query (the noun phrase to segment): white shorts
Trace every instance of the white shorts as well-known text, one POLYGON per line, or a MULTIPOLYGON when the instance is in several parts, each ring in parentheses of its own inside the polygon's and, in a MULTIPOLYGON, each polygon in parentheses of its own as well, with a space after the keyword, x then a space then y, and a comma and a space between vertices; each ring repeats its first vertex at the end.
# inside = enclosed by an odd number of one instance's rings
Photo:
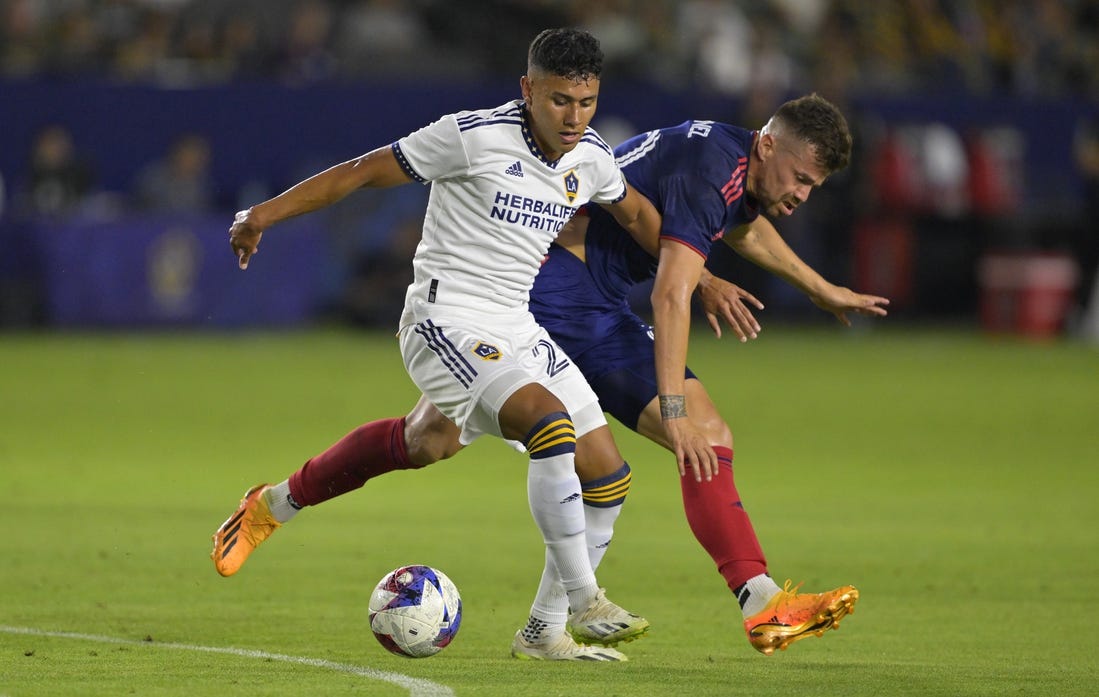
MULTIPOLYGON (((461 429, 460 440, 465 446, 483 434, 503 437, 499 425, 499 411, 508 398, 521 387, 533 383, 544 385, 562 402, 572 419, 578 437, 607 424, 596 395, 579 370, 528 312, 509 313, 505 320, 448 311, 447 307, 429 308, 421 306, 415 323, 402 327, 399 334, 401 352, 408 374, 427 398, 461 429)), ((526 450, 523 444, 510 441, 519 451, 526 450)))

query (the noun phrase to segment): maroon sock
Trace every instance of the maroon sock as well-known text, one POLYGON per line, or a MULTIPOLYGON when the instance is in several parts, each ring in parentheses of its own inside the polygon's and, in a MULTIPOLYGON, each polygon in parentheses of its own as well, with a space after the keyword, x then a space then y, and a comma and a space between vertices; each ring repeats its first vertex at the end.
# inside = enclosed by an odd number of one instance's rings
POLYGON ((289 478, 289 488, 295 503, 300 506, 315 505, 363 486, 367 480, 393 470, 417 468, 408 458, 404 440, 405 421, 403 417, 374 421, 357 427, 322 453, 311 458, 289 478))
POLYGON ((767 571, 765 558, 749 518, 743 507, 734 482, 732 465, 733 449, 721 446, 713 446, 719 460, 720 474, 709 481, 696 482, 690 474, 680 478, 684 508, 688 522, 696 538, 712 558, 731 589, 735 589, 748 579, 767 571))

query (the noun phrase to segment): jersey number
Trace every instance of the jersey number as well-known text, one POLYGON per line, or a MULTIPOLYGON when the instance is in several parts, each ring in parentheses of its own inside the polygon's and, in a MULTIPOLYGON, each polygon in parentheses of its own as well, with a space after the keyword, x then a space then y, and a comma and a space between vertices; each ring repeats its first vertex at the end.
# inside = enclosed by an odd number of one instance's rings
POLYGON ((570 366, 569 362, 567 358, 558 359, 557 352, 557 347, 549 341, 542 339, 531 349, 536 358, 545 354, 547 364, 546 369, 547 373, 550 377, 554 377, 570 366))

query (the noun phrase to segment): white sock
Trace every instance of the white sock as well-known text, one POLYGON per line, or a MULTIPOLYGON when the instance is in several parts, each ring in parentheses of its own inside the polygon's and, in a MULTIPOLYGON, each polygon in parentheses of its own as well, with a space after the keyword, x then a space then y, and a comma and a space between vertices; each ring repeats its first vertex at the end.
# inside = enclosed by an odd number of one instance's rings
POLYGON ((770 576, 766 574, 760 574, 746 581, 744 588, 748 595, 741 609, 745 619, 750 618, 764 609, 769 601, 781 590, 770 576))
POLYGON ((523 636, 529 642, 535 643, 556 637, 564 632, 568 614, 568 597, 562 585, 550 554, 547 550, 543 572, 535 599, 532 605, 527 625, 523 630, 523 636))
MULTIPOLYGON (((551 559, 547 553, 546 562, 536 597, 531 609, 531 615, 523 635, 529 641, 537 641, 531 636, 537 631, 540 637, 554 636, 564 631, 569 609, 569 601, 551 559)), ((622 509, 622 505, 605 508, 584 505, 586 527, 585 535, 588 554, 594 572, 598 567, 607 550, 613 535, 613 525, 622 509)))
POLYGON ((280 483, 272 486, 264 493, 265 498, 273 516, 278 522, 285 523, 295 516, 302 508, 294 503, 290 491, 288 479, 280 483))
POLYGON ((622 510, 622 506, 603 507, 589 506, 585 505, 586 541, 589 558, 593 571, 597 569, 606 553, 613 536, 614 523, 622 510))
POLYGON ((582 501, 580 481, 574 470, 574 457, 572 452, 549 457, 531 458, 528 474, 528 499, 531 511, 545 541, 548 558, 557 570, 571 607, 582 609, 587 607, 596 596, 598 589, 586 546, 584 505, 582 501))

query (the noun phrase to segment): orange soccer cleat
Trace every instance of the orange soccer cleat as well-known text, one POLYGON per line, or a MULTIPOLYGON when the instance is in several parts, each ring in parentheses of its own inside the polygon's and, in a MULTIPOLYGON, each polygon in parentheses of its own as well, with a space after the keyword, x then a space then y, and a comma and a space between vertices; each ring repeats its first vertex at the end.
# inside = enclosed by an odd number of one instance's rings
POLYGON ((838 628, 841 619, 854 611, 854 606, 860 596, 858 590, 851 586, 845 586, 824 593, 798 595, 799 585, 791 589, 791 581, 787 579, 783 589, 774 596, 763 610, 745 621, 745 629, 752 646, 766 655, 772 655, 776 649, 785 650, 791 643, 812 635, 821 636, 826 630, 838 628))
POLYGON ((260 484, 248 490, 234 514, 220 526, 213 536, 214 546, 211 555, 218 573, 223 576, 231 576, 239 570, 251 553, 281 525, 272 515, 264 494, 270 487, 266 484, 260 484))

